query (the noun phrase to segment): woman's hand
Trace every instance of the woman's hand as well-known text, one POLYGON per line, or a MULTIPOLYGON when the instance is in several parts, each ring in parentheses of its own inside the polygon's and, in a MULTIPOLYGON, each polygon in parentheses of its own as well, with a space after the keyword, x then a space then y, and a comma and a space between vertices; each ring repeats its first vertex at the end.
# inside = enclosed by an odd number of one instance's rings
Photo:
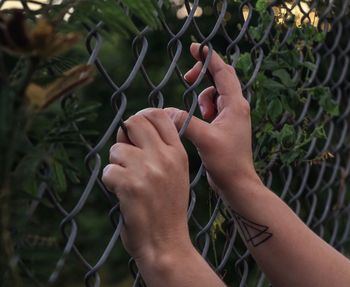
MULTIPOLYGON (((199 105, 204 119, 212 121, 210 124, 193 116, 185 134, 196 146, 207 170, 209 181, 212 187, 226 197, 231 193, 239 189, 240 184, 247 180, 260 181, 255 171, 252 158, 251 128, 250 111, 249 104, 243 96, 240 84, 233 67, 226 64, 214 51, 209 64, 209 71, 215 82, 216 88, 210 87, 202 92, 199 98, 199 105)), ((194 58, 198 61, 192 69, 185 75, 185 79, 190 83, 195 82, 201 71, 202 67, 202 63, 200 59, 200 44, 192 44, 191 48, 191 52, 194 58)), ((165 109, 176 125, 179 130, 188 116, 186 112, 173 108, 165 109)), ((208 53, 208 48, 204 47, 204 52, 205 58, 208 53)))
POLYGON ((117 142, 110 150, 110 163, 104 170, 102 180, 109 190, 116 194, 120 202, 120 208, 124 221, 124 227, 122 233, 122 240, 128 252, 135 258, 136 262, 158 260, 163 256, 167 256, 171 253, 182 254, 184 250, 193 248, 189 236, 187 224, 187 210, 189 194, 189 175, 187 154, 179 138, 175 125, 164 110, 154 109, 146 109, 131 117, 125 122, 128 132, 128 137, 120 128, 117 138, 117 142))

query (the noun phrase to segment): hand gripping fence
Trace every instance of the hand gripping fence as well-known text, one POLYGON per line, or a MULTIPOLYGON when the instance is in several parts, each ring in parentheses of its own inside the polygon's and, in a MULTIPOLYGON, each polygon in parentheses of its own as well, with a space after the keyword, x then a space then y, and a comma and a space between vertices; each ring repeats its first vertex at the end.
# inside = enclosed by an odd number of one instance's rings
MULTIPOLYGON (((100 179, 102 167, 107 163, 101 161, 100 152, 110 138, 114 138, 116 130, 123 125, 123 116, 127 108, 127 91, 133 84, 136 77, 142 75, 144 87, 140 87, 140 97, 146 86, 151 92, 147 95, 150 106, 161 108, 166 106, 164 89, 173 77, 184 86, 185 91, 182 95, 185 107, 189 114, 179 133, 182 136, 197 108, 197 90, 208 74, 208 65, 216 43, 215 37, 220 36, 221 45, 225 45, 226 51, 225 61, 234 66, 233 58, 240 54, 241 47, 248 46, 253 60, 253 68, 248 80, 242 81, 243 92, 251 103, 255 96, 253 84, 260 70, 265 57, 266 41, 274 32, 274 17, 269 22, 259 41, 254 40, 249 33, 256 1, 245 0, 239 7, 241 28, 234 31, 228 31, 225 24, 225 16, 229 11, 229 0, 211 1, 214 10, 210 33, 204 34, 195 16, 201 1, 196 0, 192 3, 184 1, 188 16, 182 21, 179 29, 175 31, 171 29, 172 24, 162 20, 163 30, 168 39, 167 50, 170 62, 162 79, 157 83, 152 80, 145 63, 148 53, 152 52, 149 47, 149 38, 154 32, 147 26, 133 39, 132 48, 135 61, 124 82, 117 84, 98 57, 103 45, 101 32, 102 22, 94 26, 85 25, 87 31, 86 48, 90 56, 88 63, 95 65, 100 75, 112 91, 110 99, 114 115, 107 130, 101 131, 101 139, 92 146, 80 133, 80 138, 87 151, 85 163, 90 175, 78 200, 72 209, 68 210, 57 199, 45 180, 40 186, 39 197, 47 196, 62 216, 60 227, 65 243, 61 256, 48 282, 53 283, 62 275, 67 257, 74 254, 86 269, 85 286, 102 286, 99 272, 108 259, 120 237, 122 221, 115 197, 106 190, 100 179), (80 251, 76 241, 79 230, 76 218, 82 211, 90 195, 97 190, 93 187, 98 187, 110 205, 109 216, 111 220, 112 237, 97 262, 89 262, 80 251), (182 46, 182 41, 193 33, 202 46, 209 47, 209 55, 204 59, 202 73, 192 86, 185 81, 179 63, 183 54, 188 52, 188 47, 182 46)), ((296 166, 283 166, 278 164, 275 157, 267 164, 264 181, 268 187, 274 186, 274 182, 282 182, 281 188, 272 188, 302 219, 307 225, 342 253, 349 251, 350 221, 350 198, 347 194, 349 190, 350 156, 349 143, 350 83, 349 79, 350 35, 349 0, 339 1, 337 5, 330 1, 309 1, 310 9, 306 10, 302 1, 298 0, 291 6, 282 1, 269 1, 268 13, 274 16, 273 5, 281 5, 290 14, 296 6, 300 8, 302 21, 310 18, 310 11, 321 2, 328 2, 327 6, 319 17, 319 24, 327 22, 330 27, 326 41, 315 45, 311 51, 316 61, 315 69, 303 84, 305 88, 320 85, 329 87, 335 100, 340 104, 340 116, 330 117, 325 124, 326 138, 321 145, 316 138, 312 139, 305 157, 328 151, 336 156, 330 161, 323 161, 315 166, 307 163, 296 166), (328 70, 325 77, 320 72, 322 63, 326 63, 328 70), (334 5, 340 6, 333 10, 334 5)), ((231 216, 226 216, 225 237, 222 250, 216 256, 216 261, 210 256, 215 248, 211 233, 218 216, 224 208, 222 200, 213 195, 210 199, 210 209, 207 201, 202 203, 198 188, 199 182, 205 180, 205 171, 202 164, 193 178, 190 187, 190 202, 188 210, 188 218, 192 229, 193 241, 202 256, 206 258, 215 271, 230 285, 239 286, 269 286, 268 280, 259 269, 240 239, 237 228, 231 216), (194 214, 199 206, 211 211, 206 223, 201 223, 194 214)), ((297 127, 302 125, 306 117, 312 124, 317 124, 324 111, 321 107, 315 115, 307 115, 312 98, 308 97, 302 110, 294 119, 292 124, 297 127)), ((129 267, 134 280, 134 286, 145 286, 134 261, 130 258, 129 267)), ((286 44, 293 30, 299 28, 293 26, 284 28, 281 47, 286 44)), ((61 108, 65 111, 66 105, 76 97, 71 96, 63 100, 61 108)), ((79 132, 79 123, 73 123, 75 130, 79 132)), ((47 170, 42 176, 49 177, 51 172, 47 170)), ((159 7, 163 10, 163 2, 159 1, 159 7)), ((305 55, 301 54, 300 60, 302 64, 305 55)), ((300 77, 299 72, 295 71, 295 78, 300 77)), ((280 126, 288 120, 283 117, 280 126)), ((114 53, 127 53, 130 51, 117 51, 114 53)))

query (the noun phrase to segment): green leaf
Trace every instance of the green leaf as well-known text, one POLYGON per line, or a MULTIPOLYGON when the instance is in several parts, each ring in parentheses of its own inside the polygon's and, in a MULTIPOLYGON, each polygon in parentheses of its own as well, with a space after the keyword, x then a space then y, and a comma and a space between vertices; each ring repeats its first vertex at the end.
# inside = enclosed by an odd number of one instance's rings
POLYGON ((272 60, 268 58, 266 58, 262 65, 262 69, 264 70, 268 70, 272 71, 276 70, 280 68, 282 68, 280 63, 278 61, 272 60))
MULTIPOLYGON (((98 21, 102 21, 107 29, 127 37, 131 34, 139 34, 139 31, 136 26, 131 19, 126 13, 122 7, 115 1, 109 0, 101 0, 97 1, 91 0, 83 0, 85 1, 80 1, 69 21, 70 24, 80 24, 88 19, 90 19, 93 23, 97 23, 98 21)), ((136 1, 141 3, 141 0, 136 1)))
POLYGON ((285 86, 278 82, 274 80, 266 78, 266 79, 263 84, 263 87, 267 89, 268 90, 274 91, 279 90, 285 90, 285 86))
POLYGON ((75 184, 79 184, 81 182, 77 174, 77 173, 74 172, 70 170, 66 170, 66 174, 68 178, 71 182, 75 184))
POLYGON ((269 135, 270 137, 270 134, 274 129, 273 125, 269 122, 267 123, 260 129, 259 130, 256 134, 257 135, 255 135, 257 139, 261 138, 262 136, 269 135))
POLYGON ((325 112, 332 116, 338 116, 340 111, 339 110, 339 104, 335 101, 332 98, 332 94, 329 88, 327 87, 319 86, 308 90, 308 92, 312 95, 313 99, 317 101, 322 108, 323 108, 325 112))
POLYGON ((39 186, 36 179, 34 178, 32 178, 29 180, 24 181, 23 186, 24 191, 28 194, 29 194, 35 197, 36 196, 38 195, 38 190, 39 186))
POLYGON ((53 179, 55 189, 59 192, 65 192, 67 189, 67 184, 66 177, 64 172, 63 165, 57 161, 53 161, 52 167, 53 179))
POLYGON ((291 87, 295 86, 295 84, 291 78, 289 73, 288 73, 286 69, 280 69, 273 72, 273 76, 274 76, 279 79, 280 79, 284 86, 285 85, 287 87, 291 87))
POLYGON ((316 68, 317 67, 316 64, 312 63, 313 62, 305 61, 307 62, 303 62, 302 65, 309 69, 309 70, 314 71, 316 68))
POLYGON ((292 147, 296 140, 296 134, 295 130, 293 126, 288 124, 285 124, 281 130, 279 131, 272 132, 273 137, 277 140, 278 143, 285 147, 292 147))
POLYGON ((240 55, 235 67, 244 77, 247 77, 252 66, 252 62, 251 55, 250 53, 244 53, 240 55))
POLYGON ((285 165, 290 165, 303 155, 304 151, 302 150, 292 150, 286 153, 281 154, 280 158, 282 163, 285 165))
POLYGON ((321 126, 317 126, 313 131, 311 135, 311 138, 318 138, 325 139, 327 137, 325 131, 324 127, 322 124, 321 126))
POLYGON ((22 189, 25 192, 34 196, 37 194, 37 172, 40 164, 44 159, 46 155, 44 151, 38 148, 34 148, 22 158, 18 164, 13 174, 14 178, 14 184, 18 184, 18 188, 22 189))
POLYGON ((280 117, 283 112, 283 109, 281 101, 276 97, 274 98, 273 98, 268 106, 268 113, 270 117, 273 122, 277 122, 275 121, 280 117))
MULTIPOLYGON (((290 104, 291 104, 287 96, 288 95, 282 94, 281 93, 281 98, 280 96, 282 106, 284 110, 288 112, 293 115, 295 114, 295 112, 293 108, 292 108, 290 104)), ((293 90, 294 94, 296 93, 293 90)))
POLYGON ((321 89, 323 90, 318 90, 321 92, 319 96, 320 96, 319 104, 326 112, 332 116, 338 116, 339 114, 339 105, 331 98, 331 94, 329 90, 327 89, 321 89))
POLYGON ((266 10, 268 6, 272 1, 270 0, 259 0, 256 2, 256 6, 255 7, 258 12, 262 12, 266 10))
POLYGON ((285 51, 285 53, 280 53, 279 60, 284 63, 284 65, 290 69, 297 68, 301 67, 300 66, 299 52, 295 49, 290 49, 292 50, 285 51))
POLYGON ((159 10, 157 10, 157 5, 156 1, 152 0, 153 1, 135 0, 123 0, 123 1, 130 10, 132 14, 133 14, 149 26, 154 29, 158 29, 161 27, 161 23, 158 17, 159 17, 159 10))

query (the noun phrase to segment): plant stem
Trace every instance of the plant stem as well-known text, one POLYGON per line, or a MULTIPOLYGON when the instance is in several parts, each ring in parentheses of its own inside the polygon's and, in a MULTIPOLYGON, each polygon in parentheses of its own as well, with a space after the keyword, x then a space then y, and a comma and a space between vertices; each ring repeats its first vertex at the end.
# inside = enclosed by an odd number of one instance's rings
POLYGON ((27 87, 31 80, 39 60, 30 57, 25 75, 23 77, 16 92, 16 98, 17 104, 14 105, 13 111, 18 119, 14 121, 9 138, 9 143, 7 151, 6 149, 5 165, 3 177, 3 184, 0 190, 0 226, 2 231, 1 238, 1 246, 4 262, 9 267, 10 277, 13 281, 12 286, 18 287, 23 285, 22 283, 18 268, 14 245, 10 231, 11 227, 11 210, 10 206, 12 194, 12 189, 11 174, 16 157, 16 153, 18 149, 18 144, 17 142, 19 133, 23 132, 23 127, 26 123, 25 92, 27 87))
POLYGON ((2 231, 1 238, 1 244, 4 263, 9 267, 10 274, 10 278, 13 279, 12 285, 16 287, 22 286, 21 280, 18 269, 17 265, 15 252, 11 234, 10 231, 10 220, 11 222, 10 213, 11 213, 10 208, 10 201, 11 189, 9 181, 5 181, 4 185, 0 191, 0 227, 2 231))

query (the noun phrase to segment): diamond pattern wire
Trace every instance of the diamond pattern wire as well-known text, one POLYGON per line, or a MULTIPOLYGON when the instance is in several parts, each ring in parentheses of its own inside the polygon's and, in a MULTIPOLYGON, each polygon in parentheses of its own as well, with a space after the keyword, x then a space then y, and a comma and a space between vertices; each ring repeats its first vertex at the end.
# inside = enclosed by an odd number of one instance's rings
MULTIPOLYGON (((101 139, 92 146, 88 142, 81 134, 81 139, 88 151, 84 160, 90 176, 80 197, 72 210, 66 210, 61 204, 44 181, 40 187, 39 196, 46 194, 62 215, 60 227, 65 243, 62 255, 48 281, 52 283, 58 279, 64 267, 67 256, 75 254, 86 269, 85 286, 98 286, 102 284, 98 273, 108 259, 120 237, 122 222, 114 196, 107 191, 100 179, 102 167, 100 152, 122 124, 122 119, 127 108, 127 91, 133 84, 136 77, 142 75, 144 86, 139 90, 151 90, 148 96, 150 106, 162 108, 167 105, 163 91, 173 77, 184 86, 183 102, 190 115, 180 131, 180 136, 184 133, 191 117, 197 109, 197 89, 207 76, 204 72, 192 86, 183 79, 183 72, 179 63, 185 50, 181 41, 193 33, 200 43, 209 47, 209 56, 205 59, 203 70, 207 70, 211 54, 216 47, 215 37, 219 34, 226 48, 225 61, 234 66, 234 59, 241 53, 241 47, 249 47, 253 62, 253 68, 248 80, 241 83, 245 95, 252 104, 255 96, 254 83, 266 54, 266 41, 276 33, 274 17, 268 23, 262 37, 258 42, 250 35, 249 30, 254 13, 255 1, 244 0, 239 9, 241 27, 235 31, 226 30, 226 17, 229 7, 229 0, 211 1, 216 12, 211 16, 214 21, 210 33, 204 35, 194 15, 201 1, 196 0, 191 4, 186 0, 185 5, 189 16, 181 21, 181 28, 176 31, 171 29, 173 23, 161 22, 168 37, 167 50, 170 62, 162 80, 158 82, 153 81, 145 64, 145 60, 150 52, 148 36, 154 32, 147 27, 133 39, 132 46, 135 62, 124 82, 116 83, 99 59, 99 54, 103 45, 101 31, 102 23, 98 23, 95 27, 87 26, 86 48, 90 55, 88 63, 95 65, 100 75, 113 91, 110 98, 114 116, 107 130, 101 132, 101 139), (95 186, 101 190, 110 204, 109 214, 114 232, 107 246, 97 262, 87 262, 76 243, 78 228, 75 218, 80 214, 95 186)), ((329 87, 335 100, 340 104, 340 115, 336 117, 329 117, 325 123, 326 140, 320 141, 315 138, 311 141, 305 159, 314 154, 330 152, 336 156, 332 161, 323 161, 317 165, 311 165, 307 162, 297 166, 281 166, 274 157, 268 163, 263 175, 265 184, 269 187, 274 187, 277 181, 281 187, 272 189, 298 214, 307 225, 341 252, 346 253, 350 235, 350 198, 347 194, 349 190, 350 156, 349 141, 350 85, 349 68, 350 46, 350 21, 347 15, 350 0, 339 1, 338 9, 334 9, 333 1, 328 1, 323 13, 319 18, 320 23, 328 22, 330 27, 326 41, 313 47, 312 54, 316 61, 315 69, 303 84, 305 88, 320 85, 329 87), (325 65, 328 69, 325 75, 321 70, 325 65)), ((259 270, 247 250, 242 244, 237 228, 232 218, 226 218, 225 233, 225 242, 221 251, 213 262, 211 255, 214 247, 211 235, 211 231, 217 217, 224 207, 221 199, 214 196, 210 199, 211 205, 209 218, 205 224, 199 223, 193 212, 198 205, 198 183, 204 180, 204 169, 202 165, 192 180, 188 215, 192 230, 194 244, 211 265, 224 279, 227 273, 232 272, 237 286, 266 286, 269 282, 259 270)), ((306 120, 312 124, 318 123, 323 113, 321 106, 316 113, 309 113, 312 97, 307 97, 302 111, 294 119, 292 124, 297 127, 302 126, 306 120)), ((268 13, 274 16, 273 5, 282 5, 288 13, 292 13, 294 7, 299 7, 302 14, 301 20, 310 19, 310 11, 322 1, 309 1, 310 9, 306 11, 301 1, 297 0, 292 8, 283 1, 269 1, 268 13)), ((134 286, 145 286, 131 258, 129 265, 131 272, 135 279, 134 286)), ((281 38, 281 47, 286 45, 295 25, 284 28, 281 38)), ((62 101, 63 111, 70 100, 74 102, 74 95, 62 101)), ((288 119, 284 116, 279 125, 283 125, 288 119)), ((305 56, 302 52, 299 61, 302 63, 305 56)), ((79 123, 74 123, 75 129, 79 132, 79 123)), ((300 77, 300 72, 295 70, 295 78, 300 77)), ((114 53, 128 53, 128 51, 117 51, 114 53)), ((163 4, 161 0, 159 4, 162 10, 163 4)))

